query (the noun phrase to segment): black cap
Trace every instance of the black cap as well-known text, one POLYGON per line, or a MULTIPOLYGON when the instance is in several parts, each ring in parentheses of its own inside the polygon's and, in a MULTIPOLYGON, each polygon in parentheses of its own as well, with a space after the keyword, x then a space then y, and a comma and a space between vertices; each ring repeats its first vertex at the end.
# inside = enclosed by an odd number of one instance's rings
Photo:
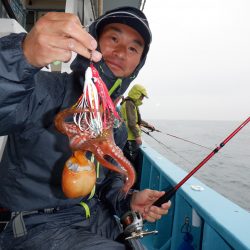
POLYGON ((131 27, 137 31, 143 38, 145 43, 145 46, 143 54, 145 55, 148 51, 152 38, 152 36, 147 19, 143 12, 136 8, 132 7, 120 7, 115 9, 108 11, 103 15, 99 17, 96 21, 96 28, 97 34, 100 34, 101 30, 108 24, 113 23, 120 23, 125 24, 131 27))

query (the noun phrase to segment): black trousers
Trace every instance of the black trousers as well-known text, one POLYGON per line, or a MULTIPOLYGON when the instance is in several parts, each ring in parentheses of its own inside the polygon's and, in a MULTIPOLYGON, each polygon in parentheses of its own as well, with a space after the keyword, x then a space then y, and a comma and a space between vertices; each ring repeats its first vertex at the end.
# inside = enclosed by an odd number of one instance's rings
POLYGON ((123 152, 125 156, 134 166, 134 168, 137 162, 137 160, 139 153, 139 149, 140 151, 139 145, 135 142, 137 141, 132 140, 128 140, 125 145, 123 149, 123 152))
POLYGON ((122 250, 126 249, 126 246, 116 241, 117 236, 121 233, 118 225, 113 215, 101 203, 97 203, 91 213, 91 217, 86 219, 84 208, 78 205, 57 211, 51 214, 41 213, 25 216, 23 217, 27 230, 27 235, 16 238, 14 238, 12 225, 12 221, 10 221, 6 228, 0 235, 0 249, 3 250, 51 250, 77 250, 81 249, 96 250, 113 249, 122 250))
POLYGON ((128 140, 125 145, 123 149, 124 156, 129 160, 134 167, 136 172, 137 176, 136 182, 132 188, 136 189, 140 189, 140 185, 141 173, 142 169, 141 168, 141 162, 140 155, 141 157, 140 150, 140 146, 133 140, 128 140))

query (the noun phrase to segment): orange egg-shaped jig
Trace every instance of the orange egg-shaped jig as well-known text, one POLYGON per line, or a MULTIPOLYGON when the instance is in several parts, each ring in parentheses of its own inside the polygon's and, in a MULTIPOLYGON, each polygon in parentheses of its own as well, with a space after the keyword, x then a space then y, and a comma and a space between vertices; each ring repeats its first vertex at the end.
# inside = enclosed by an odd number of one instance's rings
POLYGON ((75 151, 71 157, 66 161, 63 171, 62 178, 62 189, 66 197, 71 198, 85 197, 86 196, 90 193, 94 186, 96 182, 96 176, 95 165, 91 161, 86 158, 85 153, 86 152, 80 151, 75 151))

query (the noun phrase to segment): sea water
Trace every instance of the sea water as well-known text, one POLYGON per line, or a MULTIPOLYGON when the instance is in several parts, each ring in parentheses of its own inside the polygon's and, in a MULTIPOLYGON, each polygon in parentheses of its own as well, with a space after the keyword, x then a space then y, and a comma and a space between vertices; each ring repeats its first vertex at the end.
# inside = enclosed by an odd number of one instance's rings
MULTIPOLYGON (((168 159, 183 169, 188 172, 198 165, 202 160, 240 125, 243 121, 183 121, 161 120, 155 120, 149 122, 162 132, 153 132, 148 135, 143 132, 143 140, 168 159), (173 136, 179 137, 201 145, 202 146, 198 146, 174 137, 173 136), (203 148, 208 147, 209 149, 203 148)), ((210 187, 248 211, 250 211, 250 123, 243 128, 216 154, 197 172, 194 176, 210 187)))

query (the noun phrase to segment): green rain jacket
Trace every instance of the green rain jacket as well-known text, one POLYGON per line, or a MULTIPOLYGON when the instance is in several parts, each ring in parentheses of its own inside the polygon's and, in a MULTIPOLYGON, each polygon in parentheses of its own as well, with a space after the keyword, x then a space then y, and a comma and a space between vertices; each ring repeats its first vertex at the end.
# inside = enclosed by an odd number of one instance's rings
POLYGON ((141 117, 138 106, 139 106, 143 103, 140 99, 141 95, 143 95, 146 97, 148 97, 146 90, 143 86, 139 84, 135 84, 131 89, 128 94, 128 95, 121 104, 121 113, 127 127, 128 135, 127 141, 128 140, 135 140, 136 138, 141 136, 141 132, 140 125, 143 125, 148 126, 149 124, 141 119, 141 117))

